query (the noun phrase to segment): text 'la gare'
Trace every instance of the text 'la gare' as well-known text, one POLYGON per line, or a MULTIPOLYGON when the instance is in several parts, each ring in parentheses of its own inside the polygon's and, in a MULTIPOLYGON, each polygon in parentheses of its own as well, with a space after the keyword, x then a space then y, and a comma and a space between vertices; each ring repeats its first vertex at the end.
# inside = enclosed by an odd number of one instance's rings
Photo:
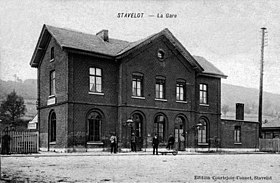
POLYGON ((177 18, 177 14, 173 14, 167 13, 166 14, 158 13, 157 16, 157 18, 177 18))

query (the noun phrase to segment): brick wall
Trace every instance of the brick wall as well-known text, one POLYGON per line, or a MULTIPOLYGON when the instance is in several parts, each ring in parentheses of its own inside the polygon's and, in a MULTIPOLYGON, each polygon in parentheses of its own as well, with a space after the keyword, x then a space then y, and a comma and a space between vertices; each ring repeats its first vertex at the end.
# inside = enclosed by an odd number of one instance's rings
POLYGON ((131 105, 137 105, 150 107, 165 108, 182 108, 185 110, 190 110, 194 100, 194 93, 195 73, 189 64, 179 55, 173 52, 174 51, 171 47, 170 43, 167 43, 162 40, 158 40, 149 45, 142 50, 140 50, 129 56, 126 60, 122 62, 123 64, 122 74, 123 78, 122 83, 122 104, 131 105), (134 99, 130 96, 132 96, 132 74, 135 72, 141 72, 144 76, 144 94, 145 100, 134 99), (166 79, 166 96, 167 102, 155 101, 155 86, 156 76, 164 76, 166 79), (176 102, 176 79, 185 79, 188 84, 187 87, 187 99, 188 103, 184 103, 186 104, 176 102), (166 59, 162 61, 157 58, 157 53, 159 49, 164 50, 166 59))
POLYGON ((221 147, 224 148, 254 148, 258 147, 259 131, 259 126, 258 122, 254 122, 237 120, 230 120, 222 119, 221 122, 221 147), (235 143, 234 140, 234 132, 235 126, 240 126, 241 128, 241 143, 235 143))
POLYGON ((61 50, 60 46, 58 45, 54 39, 51 39, 51 40, 47 49, 44 57, 42 60, 38 69, 39 73, 39 80, 40 84, 39 87, 39 91, 38 91, 40 95, 39 107, 43 107, 47 106, 47 102, 49 98, 50 94, 50 72, 54 70, 55 70, 56 93, 55 98, 56 96, 56 103, 59 103, 67 101, 68 96, 67 95, 68 86, 67 67, 68 69, 67 62, 67 54, 61 50), (54 51, 55 55, 54 61, 50 62, 50 51, 51 47, 54 47, 54 51))
POLYGON ((63 52, 57 42, 52 38, 48 46, 45 54, 38 68, 38 80, 39 84, 38 91, 39 104, 38 109, 38 116, 40 136, 40 148, 48 148, 48 144, 49 116, 51 109, 56 113, 56 128, 57 126, 56 135, 56 144, 50 145, 50 148, 55 147, 66 147, 67 143, 67 134, 65 130, 67 130, 67 119, 68 113, 67 106, 66 102, 68 97, 67 94, 68 86, 67 67, 67 53, 63 52), (46 105, 49 99, 50 93, 50 72, 55 69, 55 84, 56 90, 55 99, 56 99, 55 103, 51 105, 46 105), (50 53, 51 47, 54 47, 55 58, 52 62, 50 58, 50 53))
POLYGON ((109 105, 117 105, 117 100, 118 96, 117 93, 118 71, 118 67, 116 63, 112 60, 108 60, 87 55, 69 53, 69 68, 73 68, 73 70, 70 70, 69 75, 71 77, 71 81, 69 81, 69 86, 72 93, 72 98, 69 100, 76 102, 85 102, 89 104, 93 103, 97 103, 109 105), (96 67, 102 69, 102 81, 103 87, 102 85, 104 95, 99 95, 89 94, 89 68, 96 67))
POLYGON ((39 123, 40 139, 40 147, 47 148, 49 148, 48 147, 49 137, 48 135, 50 123, 49 125, 49 116, 51 111, 54 111, 56 115, 56 143, 52 145, 49 146, 51 148, 60 147, 58 148, 63 148, 67 147, 67 124, 68 120, 67 119, 68 113, 67 104, 62 105, 53 106, 41 109, 40 109, 39 113, 40 117, 39 123))
POLYGON ((170 133, 174 133, 174 126, 175 120, 178 115, 182 116, 185 120, 185 124, 184 131, 187 132, 186 140, 186 147, 195 147, 195 132, 193 127, 198 123, 199 117, 206 117, 209 121, 209 138, 219 135, 220 103, 220 79, 200 76, 196 79, 196 74, 191 66, 165 38, 161 38, 133 53, 129 55, 118 63, 116 61, 83 54, 63 52, 52 38, 45 56, 39 68, 40 88, 39 86, 40 102, 40 110, 39 114, 41 139, 41 145, 47 148, 48 117, 51 110, 55 110, 57 117, 57 141, 55 147, 72 147, 75 137, 75 145, 85 146, 86 142, 87 115, 91 110, 95 110, 102 114, 102 138, 109 138, 109 132, 116 132, 123 143, 129 142, 130 136, 129 129, 123 124, 135 113, 140 113, 143 117, 142 133, 144 146, 152 147, 150 141, 153 134, 154 122, 156 115, 160 113, 166 116, 167 121, 165 131, 165 142, 170 133), (89 94, 89 67, 97 67, 102 69, 103 95, 89 94), (136 99, 132 97, 132 73, 139 72, 144 75, 144 99, 136 99), (155 76, 164 76, 166 79, 166 101, 159 101, 155 100, 155 76), (56 72, 56 91, 57 103, 54 105, 46 106, 49 95, 49 74, 54 68, 56 72), (176 79, 184 79, 187 83, 187 102, 176 102, 176 79), (199 94, 199 82, 207 83, 209 88, 209 106, 198 106, 199 94), (50 63, 49 60, 50 55, 49 51, 51 46, 55 46, 55 61, 50 63), (157 53, 159 49, 164 50, 166 58, 162 61, 157 58, 157 53), (118 82, 120 77, 122 78, 121 83, 118 82))

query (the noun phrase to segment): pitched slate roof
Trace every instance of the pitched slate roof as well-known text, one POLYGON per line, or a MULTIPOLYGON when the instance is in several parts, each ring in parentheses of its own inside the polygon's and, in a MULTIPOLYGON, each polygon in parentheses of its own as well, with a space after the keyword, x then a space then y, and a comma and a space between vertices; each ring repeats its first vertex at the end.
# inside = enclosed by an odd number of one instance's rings
POLYGON ((55 39, 62 49, 72 49, 94 53, 99 55, 103 55, 115 59, 120 59, 126 56, 139 48, 148 44, 152 41, 164 35, 170 42, 182 55, 192 65, 194 69, 198 71, 211 76, 220 77, 227 77, 213 65, 205 59, 201 57, 194 58, 175 37, 167 28, 159 32, 148 37, 135 42, 131 42, 115 39, 109 38, 109 41, 105 41, 99 36, 92 34, 85 33, 69 29, 61 28, 56 27, 48 25, 44 25, 43 27, 38 41, 30 63, 31 67, 38 67, 39 63, 44 55, 49 42, 51 37, 55 39))
POLYGON ((206 60, 206 59, 200 56, 193 56, 202 67, 203 67, 204 71, 201 73, 208 75, 219 76, 223 78, 224 78, 228 77, 221 71, 210 62, 206 60))
POLYGON ((62 47, 71 48, 87 51, 92 52, 100 53, 105 55, 114 56, 116 55, 122 50, 129 45, 129 42, 110 38, 108 42, 103 40, 98 36, 91 34, 84 33, 68 29, 54 27, 52 26, 46 25, 47 29, 50 33, 57 41, 62 47))

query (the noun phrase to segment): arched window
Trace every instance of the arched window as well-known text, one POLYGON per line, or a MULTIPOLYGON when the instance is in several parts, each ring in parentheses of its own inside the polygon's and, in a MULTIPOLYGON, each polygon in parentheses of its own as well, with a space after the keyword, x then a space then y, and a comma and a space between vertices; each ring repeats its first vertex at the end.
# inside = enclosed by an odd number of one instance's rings
POLYGON ((54 111, 53 110, 50 114, 50 142, 55 142, 56 140, 56 115, 54 111))
POLYGON ((198 129, 198 143, 207 143, 207 123, 205 119, 201 118, 199 121, 200 124, 201 122, 201 125, 198 129))
POLYGON ((91 112, 88 116, 87 120, 88 122, 88 141, 100 141, 101 139, 101 119, 102 119, 100 114, 96 112, 91 112))
POLYGON ((154 123, 154 133, 156 133, 158 135, 160 143, 161 142, 163 142, 165 138, 165 129, 166 119, 163 115, 159 115, 157 116, 156 117, 154 123))

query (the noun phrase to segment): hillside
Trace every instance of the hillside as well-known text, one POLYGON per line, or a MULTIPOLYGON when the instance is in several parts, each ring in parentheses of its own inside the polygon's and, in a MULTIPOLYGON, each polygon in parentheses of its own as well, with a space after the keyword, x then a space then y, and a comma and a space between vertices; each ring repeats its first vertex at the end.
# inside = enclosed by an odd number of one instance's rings
POLYGON ((20 80, 16 81, 18 82, 12 81, 4 81, 0 79, 0 102, 7 98, 5 97, 14 90, 16 91, 16 93, 24 98, 27 110, 25 118, 31 119, 35 116, 37 112, 36 108, 37 92, 37 80, 33 79, 30 79, 26 80, 23 82, 20 80))
MULTIPOLYGON (((251 115, 255 116, 258 114, 259 98, 259 90, 257 89, 249 88, 238 86, 226 84, 222 84, 222 95, 221 93, 222 106, 224 105, 228 105, 230 110, 228 111, 235 113, 235 104, 238 103, 244 103, 245 113, 245 115, 251 115)), ((266 92, 264 92, 263 95, 263 115, 267 116, 274 117, 278 116, 280 113, 280 95, 266 92)))
POLYGON ((17 94, 21 96, 25 99, 36 100, 37 96, 36 91, 37 93, 37 80, 33 79, 24 80, 26 81, 22 82, 21 80, 16 82, 14 81, 4 81, 0 79, 0 100, 4 100, 2 99, 7 97, 5 96, 14 90, 15 90, 17 94))

